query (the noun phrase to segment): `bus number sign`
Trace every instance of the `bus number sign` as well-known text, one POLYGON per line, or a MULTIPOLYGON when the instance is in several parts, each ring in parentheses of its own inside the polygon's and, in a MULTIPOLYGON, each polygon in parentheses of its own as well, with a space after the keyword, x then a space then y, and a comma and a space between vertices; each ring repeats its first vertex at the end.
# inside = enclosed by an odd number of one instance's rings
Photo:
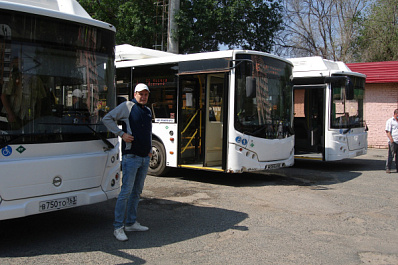
POLYGON ((69 197, 57 199, 45 201, 41 201, 39 204, 39 211, 42 212, 54 210, 57 210, 65 208, 72 207, 77 205, 77 196, 73 196, 69 197))

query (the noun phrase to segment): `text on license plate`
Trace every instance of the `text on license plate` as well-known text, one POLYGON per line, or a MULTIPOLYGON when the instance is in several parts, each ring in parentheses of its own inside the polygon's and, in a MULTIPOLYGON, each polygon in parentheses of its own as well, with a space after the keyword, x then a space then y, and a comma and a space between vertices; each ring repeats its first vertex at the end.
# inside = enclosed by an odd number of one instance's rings
POLYGON ((77 196, 71 196, 69 197, 63 198, 45 201, 41 201, 39 204, 39 210, 40 212, 47 211, 56 210, 65 208, 72 207, 77 205, 77 196))
POLYGON ((281 167, 281 164, 279 163, 275 164, 271 164, 266 166, 266 169, 277 169, 281 167))

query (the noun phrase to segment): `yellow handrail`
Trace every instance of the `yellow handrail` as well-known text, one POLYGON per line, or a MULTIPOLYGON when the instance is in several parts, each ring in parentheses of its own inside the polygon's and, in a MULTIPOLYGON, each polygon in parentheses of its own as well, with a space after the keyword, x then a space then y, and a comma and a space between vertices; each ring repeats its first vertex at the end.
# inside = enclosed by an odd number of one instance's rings
POLYGON ((181 135, 185 133, 185 132, 188 128, 189 126, 197 115, 200 110, 199 108, 194 115, 192 117, 184 129, 181 133, 181 135))
POLYGON ((198 131, 198 129, 196 129, 194 133, 190 138, 190 139, 187 144, 181 152, 181 154, 185 152, 185 151, 188 147, 192 141, 195 137, 198 131))

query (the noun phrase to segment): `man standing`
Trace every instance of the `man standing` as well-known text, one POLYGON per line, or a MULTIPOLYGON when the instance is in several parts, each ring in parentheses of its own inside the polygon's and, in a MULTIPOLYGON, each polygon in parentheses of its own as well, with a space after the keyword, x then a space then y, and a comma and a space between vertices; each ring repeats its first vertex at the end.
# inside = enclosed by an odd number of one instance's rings
POLYGON ((129 240, 124 231, 146 231, 150 228, 141 225, 136 221, 138 204, 148 169, 152 150, 152 119, 151 110, 146 105, 148 101, 149 91, 147 85, 140 83, 135 88, 133 100, 123 102, 110 112, 103 118, 103 122, 109 130, 122 138, 122 168, 123 174, 121 191, 117 199, 115 208, 114 235, 118 240, 123 241, 129 240), (118 128, 117 121, 122 121, 122 129, 118 128))
POLYGON ((397 159, 398 143, 398 109, 396 109, 392 118, 388 119, 386 123, 386 133, 389 140, 389 145, 388 156, 386 164, 386 173, 390 173, 391 171, 391 167, 392 161, 395 156, 395 162, 397 173, 398 171, 398 163, 397 159))

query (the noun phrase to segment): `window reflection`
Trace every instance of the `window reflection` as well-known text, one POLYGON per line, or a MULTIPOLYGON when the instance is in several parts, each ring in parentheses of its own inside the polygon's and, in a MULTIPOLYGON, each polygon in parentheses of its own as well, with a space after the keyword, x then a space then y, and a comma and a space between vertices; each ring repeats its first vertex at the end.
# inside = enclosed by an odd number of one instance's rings
POLYGON ((252 61, 242 63, 237 67, 236 74, 235 117, 236 115, 235 128, 240 132, 253 135, 259 137, 271 139, 284 138, 290 136, 292 131, 292 86, 290 82, 291 72, 291 66, 284 62, 271 58, 260 56, 243 56, 238 59, 249 59, 252 61), (246 93, 247 77, 249 76, 255 79, 255 97, 248 96, 246 93))
POLYGON ((63 22, 53 19, 20 14, 16 12, 0 12, 0 73, 1 96, 0 113, 0 135, 21 135, 20 141, 29 142, 37 142, 70 141, 93 138, 93 128, 106 132, 105 127, 100 124, 101 119, 116 103, 113 85, 114 76, 113 47, 114 33, 88 26, 80 26, 73 23, 63 22), (74 136, 67 136, 70 132, 74 136))
POLYGON ((348 77, 353 87, 354 91, 353 99, 348 99, 346 92, 346 84, 332 84, 332 101, 331 128, 346 128, 363 127, 364 125, 363 115, 364 115, 363 111, 364 89, 365 79, 358 77, 348 77))

